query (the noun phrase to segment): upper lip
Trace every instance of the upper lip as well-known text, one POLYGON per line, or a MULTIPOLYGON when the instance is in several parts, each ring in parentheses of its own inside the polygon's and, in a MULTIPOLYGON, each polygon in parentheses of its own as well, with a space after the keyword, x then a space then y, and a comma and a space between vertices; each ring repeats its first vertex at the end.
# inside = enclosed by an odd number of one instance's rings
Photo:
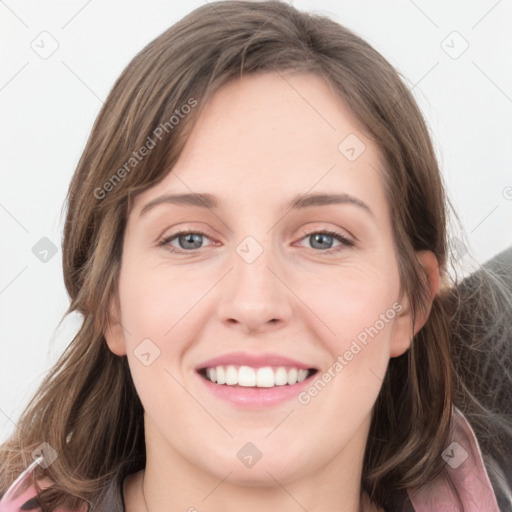
POLYGON ((292 367, 300 369, 311 369, 313 366, 288 357, 270 353, 258 354, 252 354, 241 352, 235 352, 221 355, 203 362, 196 367, 197 371, 218 366, 235 365, 255 367, 260 367, 271 366, 276 367, 281 366, 288 367, 292 367))

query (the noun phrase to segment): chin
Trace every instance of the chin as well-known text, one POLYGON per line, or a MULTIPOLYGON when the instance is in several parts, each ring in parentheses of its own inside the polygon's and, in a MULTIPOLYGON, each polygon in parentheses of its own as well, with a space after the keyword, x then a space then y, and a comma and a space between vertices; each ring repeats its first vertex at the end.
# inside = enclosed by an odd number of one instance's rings
MULTIPOLYGON (((235 453, 235 457, 229 456, 223 459, 222 463, 217 462, 214 467, 205 467, 204 470, 220 481, 225 479, 230 484, 243 487, 276 487, 276 480, 282 485, 306 476, 311 470, 304 461, 302 466, 298 466, 296 462, 291 464, 291 460, 297 461, 299 458, 277 450, 273 452, 274 456, 262 454, 261 458, 250 466, 246 466, 235 453)), ((202 461, 204 465, 204 457, 202 461)))

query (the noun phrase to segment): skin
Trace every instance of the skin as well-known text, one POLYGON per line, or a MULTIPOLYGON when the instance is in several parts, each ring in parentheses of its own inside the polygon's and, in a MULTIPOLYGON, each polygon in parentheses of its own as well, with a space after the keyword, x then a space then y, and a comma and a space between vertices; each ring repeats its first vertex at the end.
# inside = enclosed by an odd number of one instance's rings
MULTIPOLYGON (((325 373, 364 328, 372 325, 399 300, 399 277, 392 237, 389 206, 384 193, 379 152, 342 99, 336 95, 322 78, 310 73, 285 74, 261 73, 228 83, 213 96, 200 117, 177 164, 161 183, 137 196, 125 232, 118 296, 111 301, 111 323, 105 335, 109 348, 117 355, 127 355, 134 382, 145 410, 147 468, 125 479, 124 495, 128 512, 146 511, 142 488, 149 511, 301 511, 358 511, 363 456, 374 406, 390 359, 409 349, 411 329, 417 332, 427 319, 430 308, 413 323, 406 298, 400 302, 402 308, 307 406, 293 399, 281 405, 247 412, 207 393, 194 368, 206 359, 234 351, 275 352, 307 362, 325 373), (352 204, 334 204, 287 211, 285 206, 294 195, 309 193, 347 193, 367 203, 374 216, 352 204), (163 203, 139 217, 142 207, 162 193, 210 193, 218 197, 221 207, 217 210, 163 203), (355 134, 367 147, 352 163, 337 148, 348 134, 355 134), (145 337, 151 339, 161 354, 147 367, 133 353, 145 337), (263 253, 249 265, 235 249, 249 235, 262 247, 263 253), (235 455, 246 442, 252 442, 264 455, 252 468, 245 467, 235 455), (207 232, 195 245, 179 236, 167 244, 184 253, 173 253, 157 243, 180 230, 207 232), (356 242, 352 248, 330 237, 319 244, 311 234, 329 228, 356 242), (331 248, 341 249, 331 254, 324 253, 331 248)), ((416 254, 427 275, 432 299, 440 291, 436 257, 427 250, 416 254)))

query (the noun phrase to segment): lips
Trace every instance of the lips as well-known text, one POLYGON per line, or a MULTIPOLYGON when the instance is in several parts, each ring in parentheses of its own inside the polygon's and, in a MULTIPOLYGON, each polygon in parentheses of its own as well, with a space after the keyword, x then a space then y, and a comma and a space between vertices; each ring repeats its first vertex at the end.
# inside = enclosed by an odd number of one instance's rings
POLYGON ((296 398, 311 382, 318 370, 310 365, 298 360, 276 354, 252 354, 237 352, 223 355, 204 361, 195 368, 202 391, 219 400, 219 404, 226 403, 237 411, 256 411, 279 406, 296 398))
POLYGON ((266 354, 252 354, 241 352, 232 352, 234 353, 225 354, 205 361, 201 363, 195 368, 197 372, 203 372, 208 368, 219 366, 226 366, 230 365, 241 366, 248 366, 253 368, 272 367, 277 367, 281 366, 287 368, 293 368, 309 370, 318 370, 313 365, 281 355, 268 353, 266 354))

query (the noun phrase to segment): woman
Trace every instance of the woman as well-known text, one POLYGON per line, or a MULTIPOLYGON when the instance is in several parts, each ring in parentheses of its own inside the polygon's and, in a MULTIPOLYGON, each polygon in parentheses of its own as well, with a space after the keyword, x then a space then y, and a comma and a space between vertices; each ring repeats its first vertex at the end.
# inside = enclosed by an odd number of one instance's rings
POLYGON ((118 79, 99 115, 70 186, 63 244, 64 278, 72 302, 67 312, 80 311, 84 320, 80 330, 21 417, 15 434, 0 448, 2 509, 141 511, 168 510, 327 510, 354 511, 499 510, 495 493, 509 493, 506 480, 493 487, 476 436, 462 411, 464 402, 458 393, 463 368, 456 371, 450 343, 455 292, 447 277, 446 196, 427 129, 416 103, 390 64, 363 40, 328 18, 302 13, 283 2, 212 2, 187 15, 138 54, 118 79))

